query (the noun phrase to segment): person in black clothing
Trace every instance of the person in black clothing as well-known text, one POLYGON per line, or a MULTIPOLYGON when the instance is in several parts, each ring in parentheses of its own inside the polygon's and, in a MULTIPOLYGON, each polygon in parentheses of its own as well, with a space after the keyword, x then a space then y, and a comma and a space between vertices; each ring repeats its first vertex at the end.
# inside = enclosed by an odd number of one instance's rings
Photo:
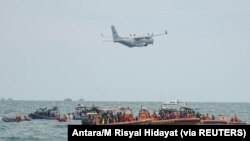
POLYGON ((212 116, 212 120, 215 120, 215 118, 213 114, 212 116))

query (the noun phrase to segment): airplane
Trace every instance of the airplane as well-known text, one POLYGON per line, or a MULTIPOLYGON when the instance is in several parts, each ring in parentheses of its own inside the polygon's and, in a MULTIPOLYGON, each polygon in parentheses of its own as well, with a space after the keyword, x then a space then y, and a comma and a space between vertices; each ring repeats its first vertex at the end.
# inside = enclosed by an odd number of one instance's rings
MULTIPOLYGON (((159 34, 155 34, 155 36, 152 32, 152 34, 147 33, 149 34, 145 36, 136 36, 136 34, 132 35, 130 33, 130 37, 123 37, 119 36, 115 27, 115 26, 112 25, 111 28, 112 34, 113 40, 112 40, 113 42, 122 44, 130 48, 137 47, 145 47, 151 44, 152 46, 154 42, 154 41, 153 37, 156 36, 164 35, 168 34, 166 30, 165 33, 159 34)), ((101 36, 105 38, 105 36, 102 33, 101 36)), ((108 37, 106 37, 106 38, 110 38, 108 37)))

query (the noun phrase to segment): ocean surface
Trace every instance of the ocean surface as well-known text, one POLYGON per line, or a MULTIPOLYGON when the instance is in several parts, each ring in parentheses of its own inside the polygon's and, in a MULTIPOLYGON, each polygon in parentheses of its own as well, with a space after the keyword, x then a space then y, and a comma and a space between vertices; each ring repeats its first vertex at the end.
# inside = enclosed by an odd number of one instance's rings
MULTIPOLYGON (((33 112, 37 109, 46 107, 51 108, 54 106, 59 106, 61 115, 74 112, 75 107, 79 103, 86 106, 93 106, 93 105, 101 107, 112 107, 123 106, 132 108, 136 117, 141 106, 146 107, 149 111, 153 112, 158 110, 163 103, 159 102, 95 102, 87 101, 79 102, 75 101, 71 102, 59 101, 0 101, 0 141, 67 141, 67 124, 80 124, 81 121, 72 120, 72 121, 66 123, 49 120, 33 120, 29 122, 7 123, 2 120, 3 115, 11 116, 15 116, 17 114, 23 115, 27 115, 33 112)), ((246 121, 249 125, 250 121, 250 103, 188 103, 188 107, 192 108, 196 111, 198 111, 203 114, 213 114, 217 118, 222 114, 228 117, 232 117, 235 113, 241 120, 246 121)))

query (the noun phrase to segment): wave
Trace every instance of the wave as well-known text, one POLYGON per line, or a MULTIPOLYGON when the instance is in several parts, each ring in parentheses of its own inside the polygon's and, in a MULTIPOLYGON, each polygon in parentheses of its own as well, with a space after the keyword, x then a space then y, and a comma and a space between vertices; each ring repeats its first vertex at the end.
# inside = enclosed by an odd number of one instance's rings
POLYGON ((64 128, 68 126, 68 124, 56 124, 58 125, 53 125, 53 127, 58 128, 64 128))
POLYGON ((4 114, 8 114, 16 112, 15 110, 8 110, 4 111, 4 114))
POLYGON ((0 137, 0 140, 3 141, 18 141, 22 140, 29 141, 45 141, 50 139, 43 138, 32 136, 28 137, 16 136, 10 136, 8 137, 0 137))

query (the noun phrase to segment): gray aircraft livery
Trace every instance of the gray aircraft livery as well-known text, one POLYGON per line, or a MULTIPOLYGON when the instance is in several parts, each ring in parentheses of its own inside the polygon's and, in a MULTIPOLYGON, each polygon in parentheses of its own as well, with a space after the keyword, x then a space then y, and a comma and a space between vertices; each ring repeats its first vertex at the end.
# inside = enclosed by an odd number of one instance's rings
MULTIPOLYGON (((152 34, 147 33, 149 34, 145 36, 136 36, 135 34, 133 35, 130 34, 130 37, 123 37, 119 36, 116 30, 115 26, 112 25, 111 27, 113 39, 113 42, 117 42, 126 46, 131 47, 129 48, 136 47, 145 47, 149 45, 149 44, 153 45, 154 41, 153 37, 156 36, 165 35, 167 34, 167 31, 164 32, 166 33, 160 34, 155 34, 154 36, 153 32, 152 34)), ((103 34, 102 36, 104 37, 103 34)))

